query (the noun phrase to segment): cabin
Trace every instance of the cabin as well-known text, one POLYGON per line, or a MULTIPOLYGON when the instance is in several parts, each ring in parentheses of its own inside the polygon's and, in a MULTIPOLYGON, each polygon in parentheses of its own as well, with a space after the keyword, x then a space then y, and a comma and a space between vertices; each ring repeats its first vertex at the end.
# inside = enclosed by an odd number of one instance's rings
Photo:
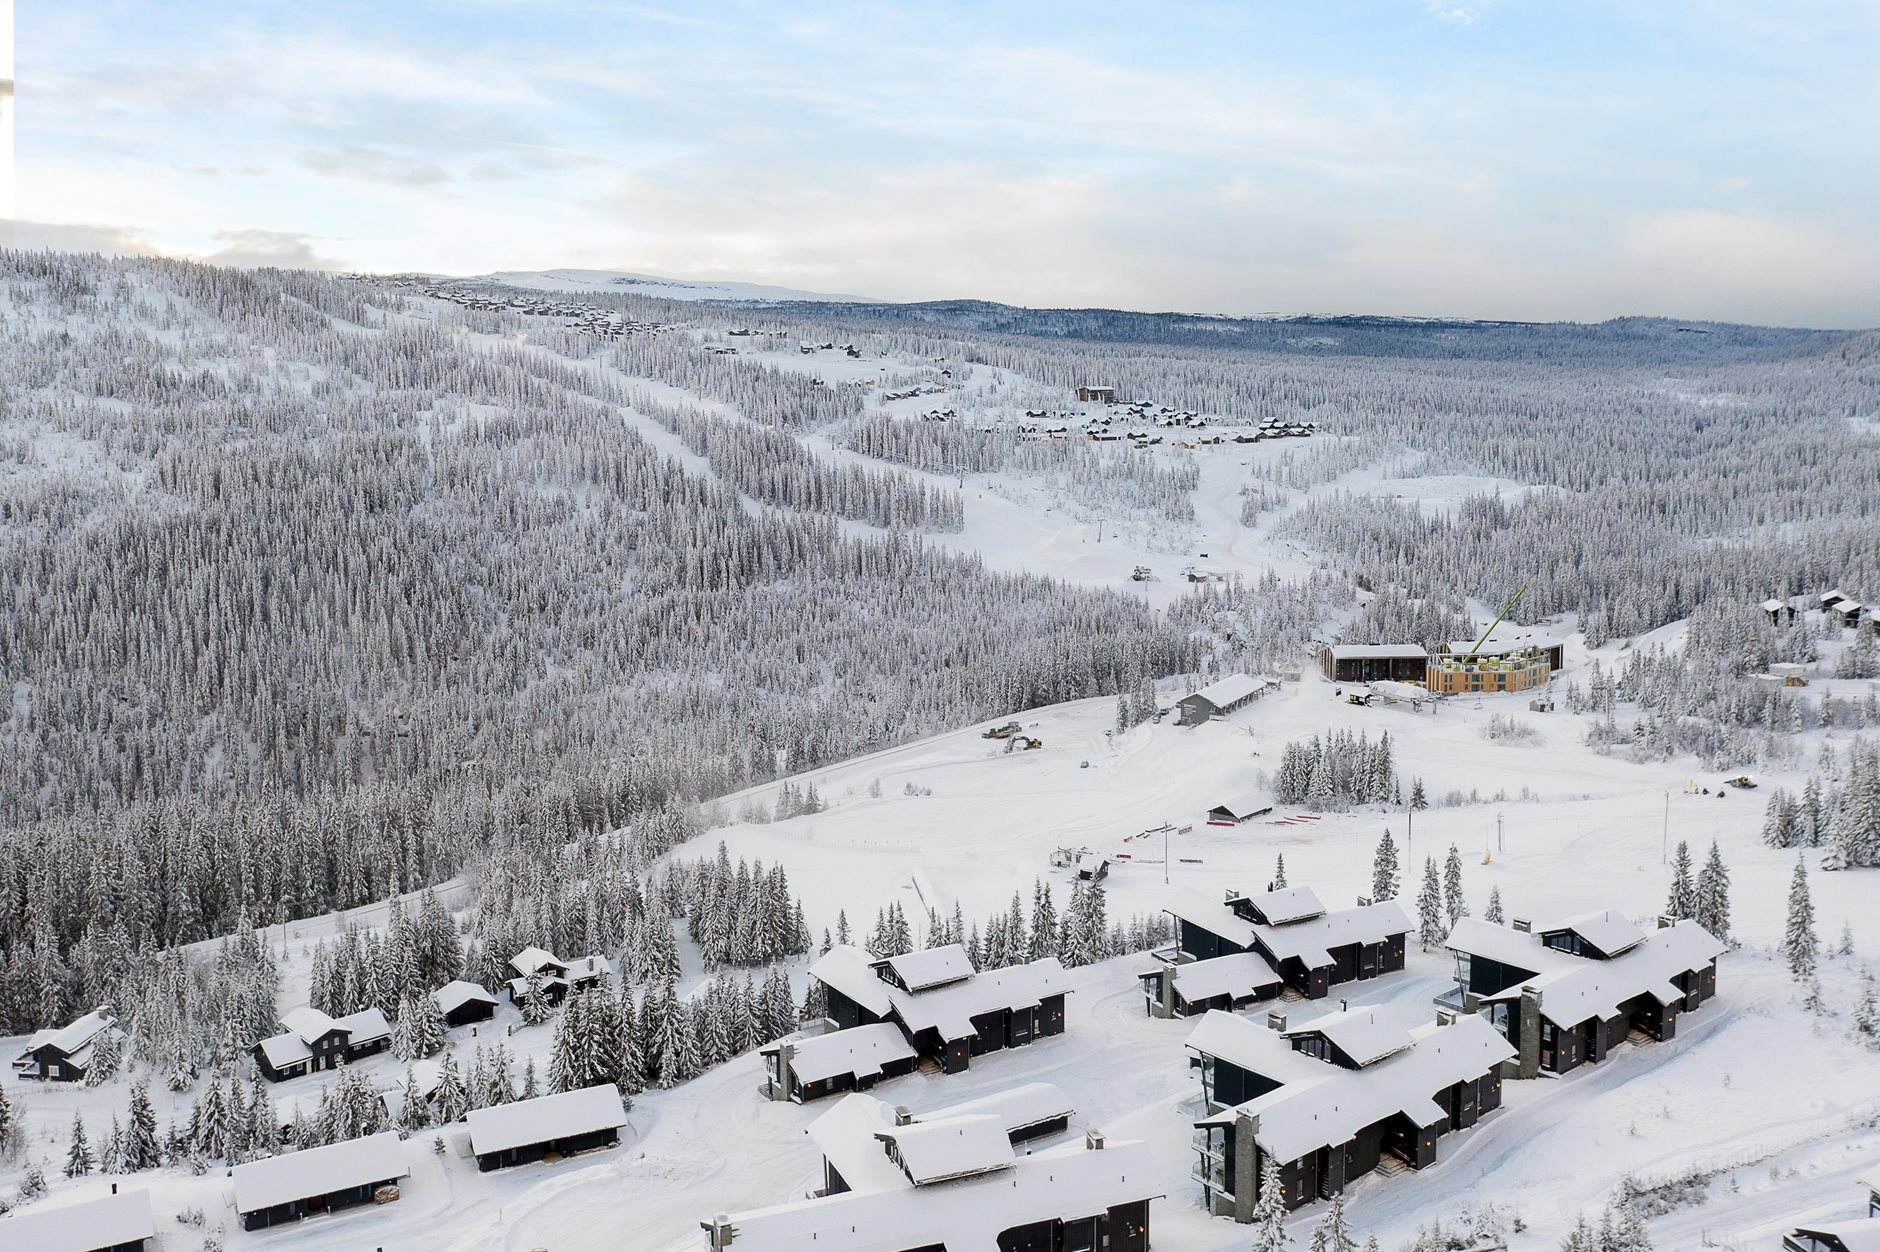
POLYGON ((1000 969, 975 972, 963 948, 956 944, 878 960, 862 949, 847 945, 836 945, 810 968, 810 976, 823 985, 830 1019, 842 1030, 888 1021, 895 1025, 922 1058, 950 1074, 969 1068, 970 1057, 999 1049, 1028 1045, 1036 1039, 1063 1033, 1068 979, 1058 959, 1049 957, 1000 969))
POLYGON ((530 976, 538 975, 543 994, 551 1005, 560 1005, 569 993, 594 985, 616 973, 612 963, 603 956, 592 955, 565 962, 543 948, 530 946, 516 954, 508 962, 515 976, 504 983, 511 1001, 519 1007, 528 999, 530 976))
POLYGON ((455 980, 434 991, 432 998, 448 1026, 452 1028, 491 1019, 498 1004, 497 998, 480 984, 464 980, 455 980))
POLYGON ((1460 919, 1444 944, 1455 957, 1457 988, 1448 1002, 1468 1013, 1480 1013, 1519 1050, 1515 1078, 1561 1073, 1602 1060, 1624 1042, 1673 1039, 1679 1013, 1693 1011, 1716 994, 1716 959, 1727 947, 1694 921, 1662 919, 1657 930, 1645 932, 1614 909, 1581 914, 1539 927, 1518 917, 1507 927, 1473 918, 1460 919))
POLYGON ((1863 609, 1862 603, 1854 600, 1845 598, 1828 606, 1828 613, 1838 626, 1852 628, 1859 625, 1863 609))
POLYGON ((1427 650, 1416 644, 1390 644, 1386 645, 1330 645, 1321 650, 1321 669, 1326 680, 1338 683, 1366 683, 1378 681, 1421 683, 1425 680, 1429 659, 1427 650))
POLYGON ((1782 1244, 1783 1252, 1880 1252, 1880 1217, 1870 1217, 1865 1219, 1811 1224, 1797 1227, 1784 1237, 1782 1244))
POLYGON ((1186 1042, 1191 1068, 1199 1071, 1208 1116, 1194 1123, 1198 1178, 1209 1213, 1251 1223, 1267 1160, 1275 1161, 1288 1210, 1340 1194, 1351 1181, 1391 1161, 1418 1171, 1435 1163, 1438 1138, 1473 1125, 1501 1105, 1501 1066, 1514 1055, 1512 1047, 1482 1018, 1443 1014, 1436 1023, 1407 1028, 1388 1008, 1349 1007, 1294 1027, 1275 1009, 1264 1024, 1218 1010, 1204 1015, 1186 1042))
POLYGON ((398 1181, 410 1175, 398 1134, 386 1132, 236 1165, 230 1170, 236 1207, 244 1230, 253 1231, 367 1203, 386 1203, 398 1199, 398 1181))
POLYGON ((1769 674, 1779 681, 1781 686, 1791 688, 1799 688, 1808 686, 1807 667, 1803 664, 1791 662, 1781 662, 1770 665, 1769 674))
POLYGON ((1194 1016, 1213 1010, 1234 1011, 1264 1000, 1280 998, 1285 988, 1284 980, 1258 952, 1245 951, 1192 962, 1163 964, 1138 974, 1148 1016, 1163 1018, 1194 1016))
POLYGON ((334 1068, 386 1050, 390 1045, 392 1029, 381 1011, 375 1007, 336 1019, 307 1005, 285 1013, 280 1020, 281 1032, 255 1044, 251 1050, 259 1070, 271 1081, 279 1082, 334 1068))
POLYGON ((766 1095, 773 1100, 788 1100, 803 1103, 841 1093, 869 1090, 881 1080, 911 1073, 918 1066, 919 1055, 896 1024, 883 1021, 799 1039, 783 1040, 760 1049, 766 1072, 766 1095))
POLYGON ((1115 388, 1111 386, 1101 386, 1083 385, 1076 389, 1077 399, 1081 402, 1111 404, 1115 403, 1115 388))
POLYGON ((1221 803, 1208 811, 1206 822, 1212 826, 1235 826, 1271 813, 1274 807, 1271 799, 1263 793, 1250 793, 1221 803))
POLYGON ((561 1158, 617 1144, 619 1129, 628 1123, 619 1091, 612 1083, 474 1110, 467 1115, 470 1146, 480 1171, 485 1172, 555 1156, 561 1158))
POLYGON ((66 1082, 82 1081, 90 1070, 94 1048, 107 1031, 122 1036, 108 1007, 101 1007, 61 1027, 41 1030, 30 1037, 25 1048, 13 1062, 14 1073, 21 1079, 66 1082))
POLYGON ((700 1221, 712 1252, 794 1252, 813 1245, 819 1252, 935 1252, 939 1249, 995 1248, 1021 1252, 1071 1252, 1101 1248, 1113 1252, 1148 1252, 1151 1201, 1160 1197, 1152 1153, 1143 1141, 1111 1141, 1091 1130, 1081 1140, 1022 1155, 1014 1152, 1006 1117, 992 1111, 916 1117, 864 1094, 851 1094, 810 1125, 807 1132, 823 1155, 824 1186, 807 1199, 700 1221))
POLYGON ((114 1182, 110 1194, 66 1204, 38 1204, 0 1219, 0 1248, 37 1252, 144 1252, 155 1244, 156 1224, 148 1190, 119 1192, 114 1182))
POLYGON ((1796 607, 1791 603, 1781 598, 1770 598, 1762 603, 1761 608, 1768 616, 1771 624, 1780 625, 1793 623, 1796 616, 1796 607))
MULTIPOLYGON (((1223 901, 1215 902, 1193 890, 1180 890, 1165 909, 1176 921, 1176 944, 1155 954, 1166 965, 1184 965, 1244 952, 1257 953, 1287 986, 1309 999, 1325 998, 1333 985, 1403 970, 1410 920, 1395 900, 1365 903, 1349 910, 1327 911, 1311 888, 1301 886, 1248 895, 1228 890, 1223 901)), ((1177 984, 1186 975, 1176 971, 1177 984)))
POLYGON ((1187 726, 1199 725, 1217 717, 1227 716, 1277 687, 1277 680, 1240 673, 1222 678, 1181 699, 1178 703, 1178 725, 1187 726))

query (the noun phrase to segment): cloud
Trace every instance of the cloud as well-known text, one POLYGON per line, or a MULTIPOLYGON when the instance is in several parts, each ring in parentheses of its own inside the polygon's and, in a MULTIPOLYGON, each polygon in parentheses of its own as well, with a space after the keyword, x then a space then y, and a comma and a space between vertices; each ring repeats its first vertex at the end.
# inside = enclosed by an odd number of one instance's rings
POLYGON ((211 238, 223 246, 203 252, 161 248, 140 229, 122 226, 24 221, 0 222, 0 240, 5 246, 28 251, 93 252, 116 256, 163 256, 242 268, 269 266, 284 268, 335 270, 349 268, 339 260, 315 253, 311 235, 254 228, 217 230, 211 238))
POLYGON ((333 270, 347 268, 342 262, 316 254, 306 234, 249 228, 217 231, 214 238, 228 246, 195 258, 209 263, 241 268, 268 267, 333 270))
POLYGON ((1807 324, 1880 325, 1880 249, 1868 237, 1821 222, 1763 214, 1694 209, 1642 215, 1627 223, 1615 258, 1637 286, 1658 292, 1663 303, 1691 310, 1689 314, 1727 320, 1777 318, 1807 324))
POLYGON ((51 251, 92 252, 121 256, 149 256, 162 254, 141 230, 134 227, 11 220, 0 223, 0 238, 4 238, 8 247, 28 251, 51 251))
POLYGON ((1424 6, 1429 13, 1441 20, 1464 25, 1473 24, 1495 5, 1496 0, 1424 0, 1424 6))

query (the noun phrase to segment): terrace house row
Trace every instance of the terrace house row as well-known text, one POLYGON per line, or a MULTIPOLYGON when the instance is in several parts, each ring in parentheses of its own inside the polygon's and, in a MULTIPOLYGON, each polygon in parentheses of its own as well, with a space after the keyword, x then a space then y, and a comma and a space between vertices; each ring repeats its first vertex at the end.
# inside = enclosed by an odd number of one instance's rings
POLYGON ((1434 1164, 1438 1137, 1470 1126, 1501 1103, 1501 1067, 1515 1052, 1484 1019, 1444 1013, 1436 1023, 1406 1029, 1384 1009, 1354 1006, 1289 1029, 1285 1015, 1271 1010, 1266 1025, 1227 1012, 1210 1011, 1187 1038, 1191 1067, 1199 1069, 1208 1115, 1195 1123, 1196 1177, 1210 1213, 1249 1223, 1260 1198, 1266 1161, 1273 1160, 1289 1210, 1341 1193, 1350 1181, 1391 1159, 1416 1170, 1434 1164))
POLYGON ((1404 969, 1409 918, 1395 901, 1362 903, 1356 908, 1328 912, 1310 887, 1281 888, 1249 896, 1230 890, 1219 903, 1191 890, 1180 891, 1166 910, 1176 921, 1176 944, 1156 953, 1158 967, 1140 974, 1148 1014, 1159 1017, 1188 1016, 1214 1008, 1237 1007, 1283 994, 1287 987, 1310 999, 1323 998, 1338 983, 1368 979, 1404 969))
POLYGON ((1661 919, 1659 929, 1648 933, 1614 910, 1585 913, 1540 927, 1518 917, 1509 928, 1469 917, 1458 922, 1445 944, 1457 958, 1457 990, 1442 1003, 1462 1011, 1484 1014, 1519 1052, 1515 1077, 1567 1072, 1584 1063, 1596 1063, 1627 1039, 1669 1040, 1674 1037, 1679 1013, 1694 1010, 1716 994, 1716 959, 1727 947, 1694 921, 1661 919))

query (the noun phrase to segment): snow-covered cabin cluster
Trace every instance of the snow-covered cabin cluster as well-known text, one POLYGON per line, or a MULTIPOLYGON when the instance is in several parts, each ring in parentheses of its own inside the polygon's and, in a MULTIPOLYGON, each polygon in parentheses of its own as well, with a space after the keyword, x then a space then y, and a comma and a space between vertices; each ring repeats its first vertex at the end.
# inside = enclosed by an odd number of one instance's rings
POLYGON ((713 1252, 921 1252, 937 1248, 1076 1249, 1147 1252, 1151 1201, 1159 1196, 1152 1152, 1140 1141, 1110 1141, 1093 1129, 1080 1140, 1019 1155, 1014 1144, 1063 1129, 1070 1112, 1057 1089, 1041 1084, 918 1116, 864 1094, 850 1094, 807 1128, 823 1157, 824 1188, 812 1198, 738 1214, 721 1214, 701 1223, 713 1252))
POLYGON ((771 1098, 802 1101, 867 1087, 885 1076, 909 1072, 924 1058, 948 1074, 968 1068, 972 1056, 1062 1033, 1065 1023, 1066 970, 1054 956, 978 973, 962 945, 953 944, 878 960, 862 948, 836 945, 810 968, 810 976, 821 986, 832 1031, 819 1037, 789 1041, 764 1049, 771 1098))
POLYGON ((617 974, 613 964, 605 956, 591 955, 567 961, 540 947, 531 946, 523 949, 510 959, 509 964, 514 974, 505 985, 511 1001, 520 1007, 529 999, 532 980, 538 986, 549 1004, 558 1006, 570 992, 585 989, 617 974))
POLYGON ((1159 964, 1139 975, 1149 1014, 1160 1017, 1186 1016, 1217 1008, 1239 1007, 1280 995, 1289 987, 1309 999, 1324 998, 1335 984, 1372 978, 1404 968, 1409 919, 1396 901, 1364 902, 1351 909, 1328 911, 1312 888, 1300 885, 1249 895, 1228 889, 1218 902, 1189 889, 1178 892, 1166 910, 1176 924, 1176 943, 1154 954, 1159 964))
POLYGON ((1457 989, 1451 1000, 1457 1009, 1485 1015, 1519 1052, 1518 1077, 1567 1072, 1582 1064, 1602 1061, 1611 1049, 1635 1035, 1661 1041, 1674 1038, 1679 1012, 1693 1010, 1716 995, 1716 959, 1727 947, 1695 921, 1661 919, 1658 929, 1647 932, 1613 909, 1583 913, 1538 926, 1517 917, 1509 927, 1464 917, 1452 929, 1445 945, 1456 958, 1457 989))

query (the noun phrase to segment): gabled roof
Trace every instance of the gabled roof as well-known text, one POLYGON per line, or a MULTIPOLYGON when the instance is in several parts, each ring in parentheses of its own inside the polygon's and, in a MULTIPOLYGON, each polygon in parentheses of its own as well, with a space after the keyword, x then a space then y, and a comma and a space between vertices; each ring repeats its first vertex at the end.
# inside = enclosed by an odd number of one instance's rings
POLYGON ((1541 991, 1540 1015, 1557 1026, 1573 1027, 1595 1016, 1609 1018, 1617 1014, 1619 1005, 1643 995, 1650 995, 1662 1005, 1681 999, 1684 993, 1670 980, 1681 974, 1705 967, 1728 947, 1690 919, 1644 933, 1642 940, 1610 960, 1574 956, 1545 946, 1538 934, 1526 934, 1472 918, 1460 919, 1444 945, 1452 951, 1485 958, 1536 973, 1482 999, 1489 1001, 1517 1001, 1525 985, 1541 991))
POLYGON ((618 1088, 611 1083, 475 1110, 466 1117, 472 1153, 482 1155, 623 1126, 628 1123, 618 1088))
POLYGON ((69 1057, 92 1043, 98 1034, 112 1026, 114 1019, 107 1009, 99 1008, 76 1019, 65 1026, 52 1031, 43 1038, 36 1034, 28 1049, 34 1051, 46 1047, 50 1047, 69 1057))
POLYGON ((301 1006, 282 1014, 280 1020, 282 1027, 309 1045, 337 1029, 342 1029, 334 1018, 321 1011, 308 1006, 301 1006))
POLYGON ((885 1017, 893 1007, 889 994, 890 988, 871 970, 872 956, 862 949, 851 945, 835 945, 809 968, 810 976, 841 992, 859 1005, 878 1017, 885 1017))
MULTIPOLYGON (((853 1074, 860 1078, 879 1075, 887 1065, 916 1058, 917 1052, 908 1043, 898 1027, 888 1022, 881 1022, 792 1041, 791 1071, 799 1081, 806 1083, 820 1082, 844 1074, 853 1074)), ((780 1045, 772 1044, 760 1050, 764 1055, 778 1051, 780 1045)))
POLYGON ((887 958, 874 963, 888 965, 911 993, 972 976, 976 972, 962 945, 952 944, 887 958))
POLYGON ((1173 979, 1182 997, 1191 1004, 1224 994, 1239 999, 1254 995, 1257 991, 1279 985, 1284 981, 1258 953, 1249 951, 1164 967, 1139 976, 1147 977, 1156 972, 1173 979))
POLYGON ((258 1045, 269 1064, 278 1070, 299 1062, 310 1060, 312 1055, 311 1049, 296 1033, 284 1032, 260 1041, 258 1045))
POLYGON ((348 1046, 354 1046, 391 1036, 391 1028, 382 1011, 375 1006, 337 1019, 332 1019, 334 1026, 348 1033, 348 1046))
POLYGON ((1211 898, 1191 888, 1181 888, 1170 895, 1163 909, 1180 920, 1185 921, 1244 947, 1251 947, 1255 932, 1255 923, 1239 917, 1222 901, 1211 898))
POLYGON ((1787 607, 1786 602, 1779 599, 1771 598, 1763 602, 1761 607, 1766 611, 1773 612, 1779 611, 1787 607))
POLYGON ((231 1171, 237 1211, 245 1214, 281 1204, 358 1186, 406 1177, 410 1172, 397 1134, 391 1131, 237 1165, 231 1171))
POLYGON ((911 1034, 933 1027, 947 1041, 975 1034, 970 1018, 996 1009, 1034 1007, 1046 996, 1069 990, 1067 973, 1055 957, 983 972, 920 992, 907 992, 882 980, 873 969, 873 958, 862 949, 838 944, 811 967, 810 974, 879 1016, 895 1015, 911 1034))
POLYGON ((1409 1029, 1394 1018, 1390 1011, 1371 1006, 1359 1006, 1323 1015, 1313 1021, 1293 1026, 1281 1033, 1288 1040, 1314 1034, 1321 1035, 1349 1057, 1357 1066, 1366 1066, 1409 1047, 1412 1041, 1409 1029))
POLYGON ((147 1189, 103 1195, 71 1203, 39 1204, 0 1219, 0 1247, 41 1252, 88 1252, 155 1237, 155 1219, 147 1189))
POLYGON ((551 952, 537 946, 528 946, 511 958, 510 964, 523 978, 546 966, 553 966, 559 969, 565 968, 565 964, 551 952))
POLYGON ((1274 807, 1272 798, 1263 792, 1249 792, 1232 798, 1214 806, 1209 810, 1210 814, 1221 812, 1227 813, 1239 822, 1268 811, 1274 807))
POLYGON ((1313 889, 1308 886, 1286 887, 1241 897, 1271 924, 1278 925, 1305 920, 1323 915, 1326 911, 1313 889))
POLYGON ((1610 957, 1616 957, 1646 939, 1646 932, 1616 910, 1608 909, 1578 914, 1549 924, 1534 926, 1534 933, 1542 936, 1571 931, 1610 957))
POLYGON ((1846 1252, 1880 1252, 1880 1216, 1871 1218, 1825 1223, 1812 1223, 1795 1227, 1797 1233, 1835 1239, 1846 1252))
POLYGON ((902 1171, 917 1187, 1010 1168, 1014 1161, 1014 1152, 1001 1118, 986 1114, 973 1114, 885 1127, 875 1131, 876 1138, 892 1146, 899 1157, 902 1171))
POLYGON ((1333 964, 1329 949, 1356 943, 1370 944, 1383 942, 1392 936, 1404 934, 1414 928, 1396 900, 1385 900, 1287 924, 1255 927, 1261 938, 1278 961, 1294 956, 1311 969, 1333 964))
POLYGON ((1069 1097, 1053 1083, 1035 1082, 1006 1089, 914 1116, 916 1122, 975 1114, 988 1114, 998 1117, 1009 1135, 1054 1119, 1067 1119, 1075 1112, 1069 1097))
POLYGON ((902 1190, 910 1185, 907 1175, 891 1160, 875 1136, 878 1131, 895 1125, 895 1110, 885 1102, 860 1092, 848 1093, 808 1125, 807 1133, 827 1162, 853 1191, 902 1190))
POLYGON ((614 977, 617 972, 613 963, 603 955, 589 955, 568 962, 566 968, 566 979, 570 982, 585 981, 602 977, 614 977))
POLYGON ((1193 693, 1218 708, 1224 707, 1246 699, 1257 693, 1267 685, 1268 680, 1257 679, 1244 673, 1237 673, 1218 680, 1193 693))
POLYGON ((1393 1116, 1404 1115, 1419 1127, 1430 1125, 1446 1115, 1433 1097, 1458 1081, 1483 1077, 1517 1053, 1486 1019, 1469 1014, 1447 1024, 1431 1023, 1409 1030, 1409 1046, 1361 1069, 1347 1069, 1298 1053, 1281 1034, 1244 1018, 1216 1010, 1207 1013, 1187 1039, 1188 1050, 1217 1058, 1282 1084, 1261 1096, 1195 1123, 1199 1125, 1232 1125, 1240 1114, 1258 1118, 1255 1141, 1282 1162, 1294 1161, 1319 1148, 1346 1143, 1361 1130, 1393 1116))
POLYGON ((497 997, 478 983, 462 980, 455 980, 433 991, 432 997, 441 1012, 448 1013, 472 1002, 478 1002, 494 1005, 498 1003, 497 997))

